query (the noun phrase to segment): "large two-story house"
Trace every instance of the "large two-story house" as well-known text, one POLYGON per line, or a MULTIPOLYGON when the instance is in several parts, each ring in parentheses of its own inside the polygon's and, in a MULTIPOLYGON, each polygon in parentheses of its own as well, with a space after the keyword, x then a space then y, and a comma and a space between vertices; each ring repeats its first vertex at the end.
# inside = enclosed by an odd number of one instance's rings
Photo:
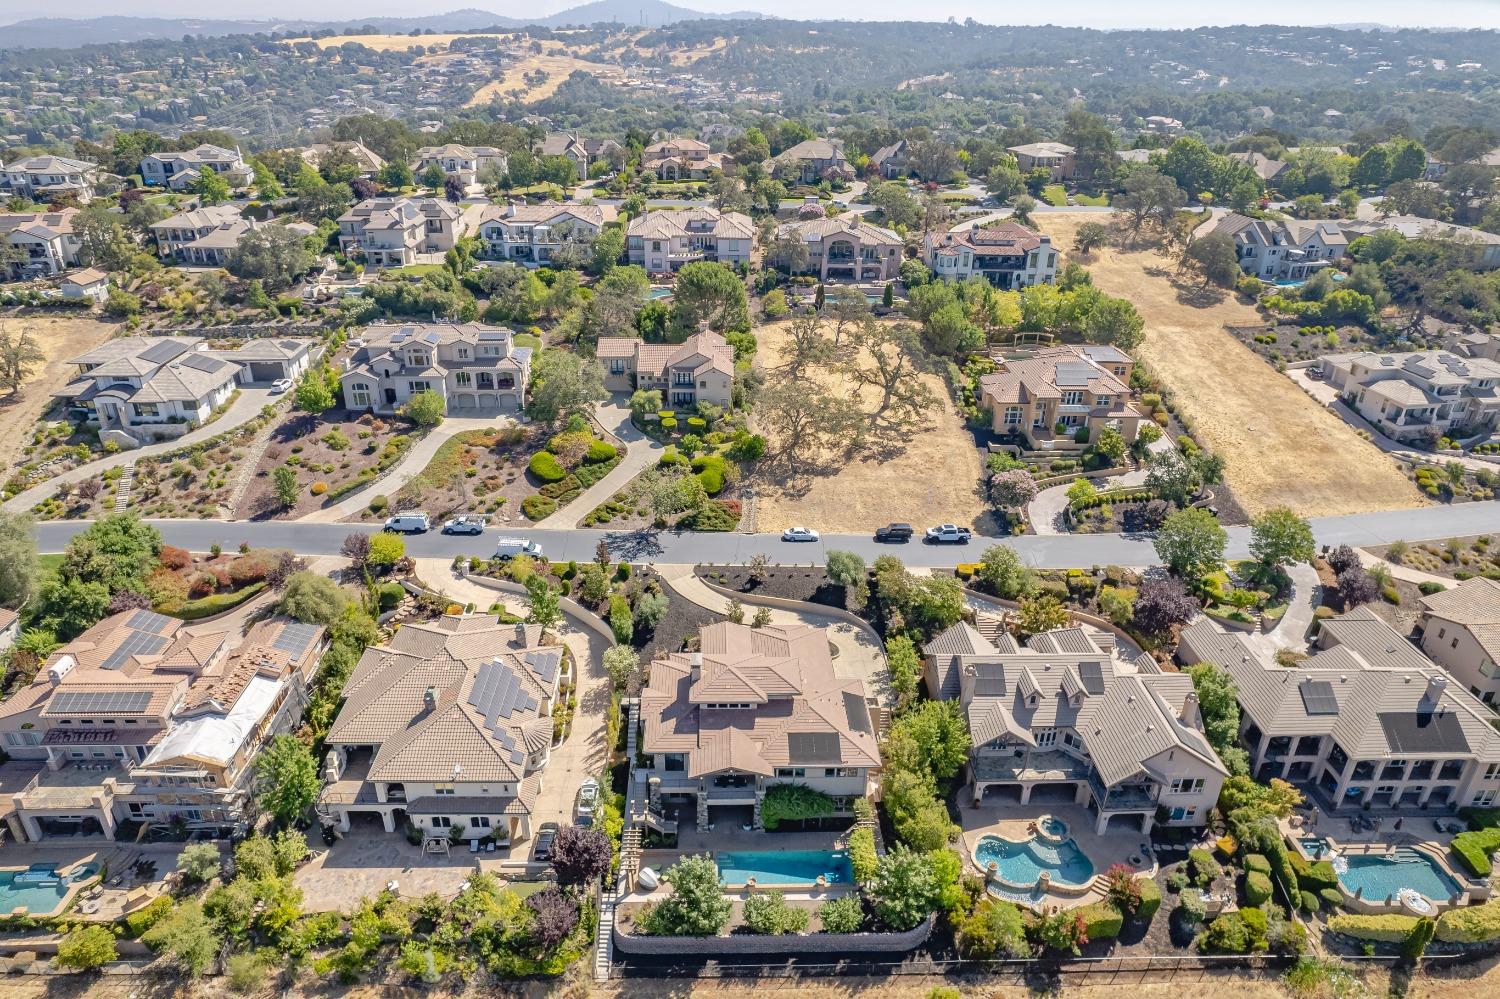
POLYGON ((1037 284, 1053 284, 1057 273, 1058 255, 1049 237, 1014 223, 1003 222, 981 228, 951 229, 946 232, 928 234, 923 243, 923 260, 936 277, 952 281, 981 277, 999 289, 1010 290, 1037 284))
POLYGON ((546 133, 537 151, 538 156, 561 156, 573 162, 579 179, 588 178, 590 168, 595 162, 607 159, 614 151, 622 148, 616 140, 605 138, 584 138, 572 133, 546 133))
POLYGON ((692 410, 700 401, 728 409, 733 403, 734 349, 720 334, 704 331, 690 337, 681 344, 648 344, 638 338, 600 337, 596 354, 605 368, 605 386, 609 391, 628 392, 638 389, 661 391, 663 403, 675 409, 692 410))
POLYGON ((346 253, 360 253, 368 265, 378 268, 405 266, 416 262, 419 254, 441 254, 452 248, 460 237, 461 208, 439 199, 373 198, 356 205, 338 219, 340 248, 346 253))
POLYGON ((478 182, 480 174, 490 167, 503 174, 508 169, 508 157, 504 150, 493 147, 473 147, 451 143, 441 146, 423 147, 418 150, 413 170, 419 176, 435 164, 445 175, 455 176, 467 187, 478 182))
POLYGON ((575 240, 588 241, 596 237, 604 226, 618 220, 618 210, 615 206, 543 203, 536 205, 517 204, 493 205, 484 210, 479 220, 479 237, 483 241, 485 254, 489 258, 541 265, 549 262, 554 252, 565 243, 575 240))
POLYGON ((1500 698, 1500 581, 1475 576, 1448 589, 1422 597, 1421 642, 1422 650, 1485 704, 1495 704, 1500 698))
POLYGON ((303 161, 316 168, 320 167, 327 155, 335 153, 347 154, 359 170, 359 176, 373 179, 385 166, 385 160, 361 142, 355 141, 335 141, 324 143, 315 143, 299 151, 303 161))
POLYGON ((40 202, 55 198, 73 198, 79 203, 87 203, 92 197, 102 172, 97 165, 84 161, 51 155, 42 155, 19 160, 0 167, 0 192, 40 202))
POLYGON ((1202 826, 1207 821, 1228 773, 1206 739, 1193 682, 1185 673, 1165 672, 1146 654, 1127 663, 1117 656, 1112 635, 1071 628, 1035 635, 1023 645, 1002 631, 990 639, 967 622, 959 622, 924 645, 926 683, 933 698, 960 700, 973 741, 968 769, 972 802, 1016 800, 1024 804, 1044 798, 1069 802, 1091 810, 1100 836, 1121 824, 1145 835, 1159 820, 1168 825, 1202 826))
POLYGON ((847 213, 836 217, 808 219, 785 223, 777 229, 777 239, 793 237, 804 243, 808 251, 808 265, 800 273, 814 274, 823 282, 842 280, 861 282, 892 281, 899 276, 904 244, 902 238, 894 232, 867 222, 857 215, 847 213))
POLYGON ((321 818, 347 831, 355 818, 377 819, 392 833, 410 822, 430 845, 465 839, 511 844, 531 836, 531 817, 554 740, 552 712, 566 668, 563 646, 544 637, 538 625, 500 624, 492 615, 447 615, 436 621, 404 623, 387 643, 367 648, 345 686, 343 703, 326 738, 325 785, 316 805, 321 818))
POLYGON ((1346 254, 1349 238, 1341 222, 1322 220, 1282 220, 1260 219, 1229 212, 1210 226, 1206 226, 1204 234, 1215 233, 1229 236, 1235 244, 1241 268, 1245 273, 1265 281, 1298 281, 1306 279, 1318 270, 1330 266, 1346 254))
POLYGON ((629 263, 639 265, 652 274, 674 272, 686 263, 705 260, 731 264, 750 264, 754 238, 754 225, 748 216, 735 212, 724 212, 706 206, 697 208, 646 212, 632 219, 626 230, 626 249, 629 263))
POLYGON ((980 406, 990 412, 993 433, 1018 439, 1027 450, 1081 449, 1105 427, 1117 430, 1127 442, 1135 440, 1141 422, 1151 417, 1132 402, 1129 381, 1133 360, 1123 352, 1109 345, 1064 345, 1042 349, 1024 358, 999 357, 997 370, 980 378, 980 406), (1087 429, 1085 440, 1078 440, 1079 432, 1087 429))
POLYGON ((853 800, 870 795, 880 762, 875 721, 863 681, 840 678, 834 670, 826 630, 802 624, 758 628, 723 621, 702 628, 697 652, 672 652, 653 660, 640 701, 640 752, 631 774, 648 806, 648 815, 630 818, 660 828, 673 811, 691 817, 699 831, 724 820, 761 828, 761 804, 769 787, 781 784, 801 784, 831 796, 838 814, 851 814, 853 800))
POLYGON ((138 441, 179 436, 204 422, 216 408, 227 403, 240 379, 241 367, 198 348, 198 343, 182 338, 137 336, 113 339, 69 361, 79 370, 74 379, 53 395, 64 402, 72 418, 97 424, 102 432, 119 431, 138 441))
POLYGON ((1500 362, 1480 357, 1466 357, 1440 350, 1395 354, 1367 352, 1324 356, 1318 364, 1323 379, 1338 391, 1342 400, 1387 436, 1398 440, 1432 442, 1445 435, 1452 436, 1474 433, 1500 425, 1500 362))
POLYGON ((515 346, 510 329, 476 324, 437 323, 372 326, 363 331, 364 344, 357 349, 340 379, 345 406, 350 410, 392 414, 419 392, 432 391, 443 397, 448 415, 481 415, 519 412, 523 406, 531 369, 531 348, 515 346))
POLYGON ((324 628, 277 617, 258 622, 237 644, 229 632, 194 627, 145 609, 110 615, 47 657, 35 679, 0 705, 0 734, 12 766, 36 766, 36 774, 8 803, 4 818, 16 838, 34 842, 54 836, 98 835, 116 840, 121 822, 229 834, 243 832, 253 820, 253 760, 268 740, 297 724, 307 703, 308 685, 323 647, 324 628))
POLYGON ((206 169, 222 175, 232 188, 245 187, 254 175, 237 149, 231 150, 209 144, 202 144, 190 150, 152 153, 144 157, 141 163, 141 175, 143 185, 165 187, 177 191, 190 189, 206 169))
POLYGON ((731 175, 737 170, 734 158, 728 154, 712 152, 708 143, 687 138, 669 138, 651 144, 643 149, 639 170, 653 172, 661 181, 696 180, 705 179, 712 170, 731 175))
POLYGON ((1250 754, 1251 773, 1257 780, 1286 779, 1314 797, 1325 809, 1344 811, 1364 808, 1450 810, 1466 806, 1491 807, 1500 795, 1500 733, 1493 727, 1494 712, 1448 676, 1407 639, 1365 606, 1322 622, 1313 655, 1293 668, 1284 667, 1243 635, 1219 631, 1206 617, 1183 630, 1177 656, 1184 665, 1211 661, 1227 671, 1234 682, 1241 711, 1240 739, 1250 754))
POLYGON ((1016 158, 1018 171, 1024 175, 1036 169, 1046 170, 1051 181, 1056 182, 1073 179, 1076 172, 1075 148, 1060 142, 1043 141, 1008 147, 1008 151, 1016 158))
POLYGON ((843 144, 840 140, 815 138, 799 142, 771 159, 772 172, 775 176, 804 184, 815 184, 822 180, 847 182, 854 180, 855 172, 845 155, 843 144))
POLYGON ((18 280, 52 276, 80 264, 79 253, 83 245, 73 229, 73 221, 79 212, 75 207, 56 211, 9 214, 0 214, 0 241, 19 250, 18 259, 6 262, 0 270, 0 279, 18 280))
POLYGON ((181 249, 209 234, 227 226, 235 226, 246 221, 239 208, 233 205, 223 204, 193 208, 168 217, 147 226, 157 243, 158 255, 164 259, 177 257, 181 249))

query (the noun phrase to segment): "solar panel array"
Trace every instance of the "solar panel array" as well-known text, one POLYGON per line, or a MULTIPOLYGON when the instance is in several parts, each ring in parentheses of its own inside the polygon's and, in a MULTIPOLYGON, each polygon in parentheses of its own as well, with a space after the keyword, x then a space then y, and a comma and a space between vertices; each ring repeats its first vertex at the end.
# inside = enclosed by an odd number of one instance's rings
POLYGON ((146 691, 67 691, 54 694, 49 705, 48 714, 141 713, 149 705, 152 694, 146 691))
POLYGON ((1100 662, 1094 661, 1086 661, 1079 664, 1079 674, 1085 691, 1091 695, 1102 695, 1105 691, 1105 684, 1103 678, 1103 668, 1100 662))
POLYGON ((1086 385, 1093 375, 1093 368, 1087 364, 1072 362, 1065 362, 1057 365, 1054 381, 1058 385, 1086 385))
POLYGON ((194 354, 184 359, 182 363, 187 366, 199 371, 210 373, 218 372, 226 363, 215 358, 198 354, 194 354))
POLYGON ((508 720, 519 712, 536 710, 540 703, 522 683, 519 676, 506 664, 496 659, 480 666, 467 702, 483 716, 485 729, 510 752, 512 763, 523 763, 525 754, 514 742, 502 723, 502 719, 508 720))
POLYGON ((1333 691, 1332 684, 1327 681, 1318 681, 1308 680, 1298 685, 1307 715, 1329 715, 1338 713, 1339 707, 1333 691))
POLYGON ((272 643, 272 648, 287 652, 290 657, 295 659, 300 657, 314 640, 319 630, 317 626, 298 623, 284 625, 281 632, 272 643))
POLYGON ((156 634, 166 634, 177 623, 176 619, 148 610, 142 609, 136 611, 126 623, 126 627, 135 631, 149 631, 156 634))
POLYGON ((1425 712, 1381 713, 1378 717, 1390 748, 1394 753, 1467 753, 1470 747, 1459 720, 1452 712, 1425 712))
POLYGON ((100 664, 100 668, 108 670, 118 669, 133 656, 153 655, 160 652, 171 641, 168 637, 148 632, 132 630, 123 642, 100 664))
POLYGON ((788 753, 791 763, 837 763, 841 761, 840 742, 837 734, 829 732, 788 734, 788 753))
POLYGON ((868 734, 873 734, 873 728, 868 706, 863 697, 853 692, 845 691, 843 697, 846 719, 852 731, 868 734))
POLYGON ((139 355, 142 359, 152 363, 159 364, 164 363, 181 354, 185 349, 184 344, 168 341, 152 345, 139 355))

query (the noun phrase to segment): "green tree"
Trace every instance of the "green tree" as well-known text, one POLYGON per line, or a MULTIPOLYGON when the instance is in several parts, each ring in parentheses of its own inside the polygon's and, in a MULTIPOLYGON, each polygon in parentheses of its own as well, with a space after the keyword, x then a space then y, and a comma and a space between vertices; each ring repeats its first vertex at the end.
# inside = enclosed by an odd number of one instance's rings
POLYGON ((142 935, 141 940, 156 951, 166 953, 176 965, 193 977, 203 974, 209 968, 218 952, 221 942, 211 923, 204 913, 202 903, 192 900, 177 906, 171 913, 142 935))
POLYGON ((35 595, 39 586, 40 568, 33 529, 34 521, 30 514, 0 510, 0 607, 18 608, 35 595))
POLYGON ((672 893, 638 916, 638 923, 649 935, 684 936, 715 936, 729 922, 733 904, 722 892, 718 869, 710 855, 682 857, 662 874, 662 880, 671 885, 672 893))
POLYGON ((300 490, 295 471, 286 465, 278 465, 273 472, 273 484, 276 496, 283 509, 290 509, 295 505, 300 495, 300 490))
POLYGON ((890 765, 916 773, 930 776, 935 784, 941 784, 954 778, 967 762, 972 743, 965 714, 955 700, 929 701, 922 702, 893 723, 888 734, 884 755, 890 765))
POLYGON ((1238 745, 1240 714, 1236 686, 1227 671, 1212 663, 1200 663, 1188 668, 1198 700, 1206 738, 1232 775, 1248 774, 1248 756, 1238 745))
POLYGON ((856 589, 865 583, 868 570, 862 557, 851 552, 843 551, 829 551, 825 557, 826 571, 830 581, 848 590, 856 589))
POLYGON ((1201 140, 1191 137, 1183 137, 1176 140, 1168 149, 1162 160, 1161 172, 1171 178, 1192 197, 1211 188, 1215 177, 1218 157, 1201 140))
POLYGON ((39 595, 36 620, 44 630, 63 640, 69 640, 101 620, 107 614, 111 593, 104 583, 71 578, 50 580, 42 589, 39 595))
POLYGON ((720 333, 749 331, 751 327, 745 283, 728 267, 715 262, 699 261, 687 264, 679 270, 674 286, 672 328, 677 336, 684 337, 693 333, 703 326, 720 333))
POLYGON ((379 182, 389 188, 399 189, 415 185, 415 179, 410 167, 402 161, 390 161, 385 164, 378 176, 379 182))
POLYGON ((1082 223, 1075 233, 1073 248, 1076 252, 1087 255, 1097 248, 1107 244, 1109 237, 1109 230, 1103 223, 1089 221, 1082 223))
POLYGON ((1159 558, 1176 575, 1184 579, 1195 580, 1217 569, 1222 563, 1227 542, 1227 533, 1214 516, 1205 509, 1191 508, 1175 512, 1165 519, 1154 540, 1154 546, 1159 558))
POLYGON ((292 735, 283 734, 275 737, 255 758, 257 800, 260 806, 283 823, 294 822, 307 812, 316 801, 321 781, 317 760, 307 748, 292 735))
POLYGON ((334 397, 328 386, 328 381, 321 369, 314 369, 309 371, 300 379, 295 392, 295 401, 299 409, 310 414, 319 414, 333 407, 335 403, 334 397))
POLYGON ((221 870, 222 862, 218 845, 206 842, 199 842, 186 845, 178 856, 177 869, 193 882, 205 883, 217 876, 221 870))
POLYGON ((94 924, 78 926, 71 931, 58 943, 55 962, 58 967, 79 970, 90 970, 115 960, 118 954, 114 936, 106 926, 94 924))
POLYGON ((402 414, 421 427, 433 427, 441 423, 444 418, 446 406, 443 396, 430 388, 413 394, 402 408, 402 414))
POLYGON ((602 277, 607 275, 614 269, 625 254, 625 229, 618 225, 610 225, 603 228, 593 242, 591 270, 596 275, 602 277))
POLYGON ((609 397, 604 387, 604 369, 597 359, 584 358, 570 352, 559 350, 545 350, 534 363, 528 413, 535 419, 552 424, 573 412, 609 397))
POLYGON ((96 522, 69 542, 58 570, 58 578, 65 581, 84 581, 102 584, 110 594, 123 591, 144 592, 144 578, 155 566, 162 544, 160 532, 132 514, 113 514, 96 522))
POLYGON ((1267 510, 1251 521, 1251 538, 1249 546, 1251 555, 1267 569, 1302 562, 1310 562, 1315 554, 1315 542, 1313 533, 1307 521, 1297 515, 1289 507, 1279 506, 1267 510))
POLYGON ((615 645, 606 650, 601 660, 615 688, 622 690, 627 688, 631 679, 640 675, 641 667, 639 656, 633 649, 626 645, 615 645))
POLYGON ((907 635, 894 635, 887 639, 885 648, 892 689, 897 695, 902 706, 909 703, 916 697, 921 679, 923 667, 921 659, 912 640, 907 635))
POLYGON ((229 199, 231 193, 229 185, 225 179, 215 170, 205 167, 194 181, 192 189, 198 196, 203 205, 210 206, 219 204, 229 199))
POLYGON ((382 532, 371 536, 369 553, 367 557, 367 564, 378 571, 392 567, 406 555, 405 542, 399 535, 389 532, 382 532))
POLYGON ((554 627, 561 620, 560 601, 560 594, 541 573, 537 573, 527 578, 525 584, 529 607, 527 620, 546 628, 554 627))
POLYGON ((1188 243, 1182 254, 1182 266, 1195 272, 1202 276, 1204 285, 1214 284, 1224 288, 1232 287, 1238 280, 1241 274, 1238 253, 1232 238, 1222 233, 1214 232, 1194 239, 1188 243))
POLYGON ((433 163, 423 170, 420 176, 422 185, 435 192, 440 190, 444 185, 445 175, 439 164, 433 163))
MULTIPOLYGON (((242 279, 260 282, 262 289, 280 290, 287 288, 316 264, 318 258, 308 247, 306 239, 300 234, 284 225, 272 223, 262 225, 245 234, 240 240, 230 257, 227 267, 230 273, 242 279)), ((254 305, 247 296, 247 304, 254 305)))
POLYGON ((872 912, 887 930, 902 932, 915 928, 935 910, 939 888, 931 860, 925 853, 917 853, 897 844, 880 862, 875 876, 868 888, 872 912))
POLYGON ((782 892, 778 890, 753 893, 743 905, 743 915, 746 925, 756 934, 781 935, 801 932, 806 929, 811 915, 808 910, 788 905, 782 892))
POLYGON ((998 544, 987 548, 982 555, 975 576, 983 582, 1000 598, 1013 600, 1032 592, 1036 585, 1033 573, 1022 561, 1013 548, 998 544))
POLYGON ((0 383, 9 389, 10 394, 14 395, 37 366, 47 360, 47 355, 38 347, 31 330, 24 326, 17 336, 9 330, 0 330, 0 383))
POLYGON ((1116 152, 1117 145, 1114 130, 1103 116, 1076 108, 1067 112, 1059 140, 1074 148, 1075 173, 1080 182, 1103 186, 1110 182, 1119 168, 1120 162, 1116 152))
POLYGON ((1144 341, 1144 320, 1131 302, 1123 298, 1103 297, 1088 312, 1084 322, 1084 335, 1093 343, 1108 344, 1128 352, 1136 350, 1144 341))
POLYGON ((1055 596, 1049 593, 1042 593, 1022 598, 1015 620, 1016 631, 1023 636, 1028 637, 1067 627, 1071 620, 1071 616, 1066 606, 1055 596))
POLYGON ((302 571, 293 574, 287 582, 277 608, 283 613, 302 623, 332 626, 351 604, 351 597, 337 583, 325 576, 309 571, 302 571))

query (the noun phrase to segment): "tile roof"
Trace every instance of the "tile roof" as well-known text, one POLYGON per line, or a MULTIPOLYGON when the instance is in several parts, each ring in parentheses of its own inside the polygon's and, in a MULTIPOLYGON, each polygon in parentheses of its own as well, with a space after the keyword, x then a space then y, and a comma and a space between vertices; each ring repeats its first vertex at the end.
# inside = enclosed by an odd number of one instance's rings
POLYGON ((632 219, 627 228, 627 236, 654 239, 666 239, 696 235, 709 235, 719 238, 751 239, 754 235, 754 225, 748 216, 734 212, 727 213, 706 206, 695 208, 647 212, 632 219))
POLYGON ((492 205, 484 209, 480 217, 480 226, 490 223, 501 225, 520 224, 534 225, 545 224, 555 225, 568 220, 576 220, 589 225, 597 229, 618 219, 618 210, 615 206, 603 205, 564 204, 545 202, 536 205, 518 204, 492 205))
POLYGON ((982 396, 994 406, 1027 402, 1037 398, 1061 398, 1062 385, 1068 388, 1085 389, 1094 396, 1106 395, 1114 397, 1116 409, 1129 412, 1129 387, 1112 373, 1096 363, 1080 347, 1066 345, 1039 350, 1025 358, 1003 360, 998 370, 982 377, 979 382, 982 396))
POLYGON ((863 243, 901 246, 905 241, 894 231, 870 224, 860 216, 847 213, 836 217, 802 220, 786 223, 777 229, 777 236, 789 234, 794 235, 806 242, 821 242, 840 235, 851 237, 863 243))

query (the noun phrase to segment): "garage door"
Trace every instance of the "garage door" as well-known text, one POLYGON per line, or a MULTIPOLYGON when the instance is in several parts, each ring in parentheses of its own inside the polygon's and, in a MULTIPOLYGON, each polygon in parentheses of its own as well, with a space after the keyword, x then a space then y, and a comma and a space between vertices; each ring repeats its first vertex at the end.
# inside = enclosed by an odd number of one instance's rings
POLYGON ((248 363, 248 372, 252 381, 268 383, 284 377, 285 369, 283 363, 271 361, 256 361, 248 363))

